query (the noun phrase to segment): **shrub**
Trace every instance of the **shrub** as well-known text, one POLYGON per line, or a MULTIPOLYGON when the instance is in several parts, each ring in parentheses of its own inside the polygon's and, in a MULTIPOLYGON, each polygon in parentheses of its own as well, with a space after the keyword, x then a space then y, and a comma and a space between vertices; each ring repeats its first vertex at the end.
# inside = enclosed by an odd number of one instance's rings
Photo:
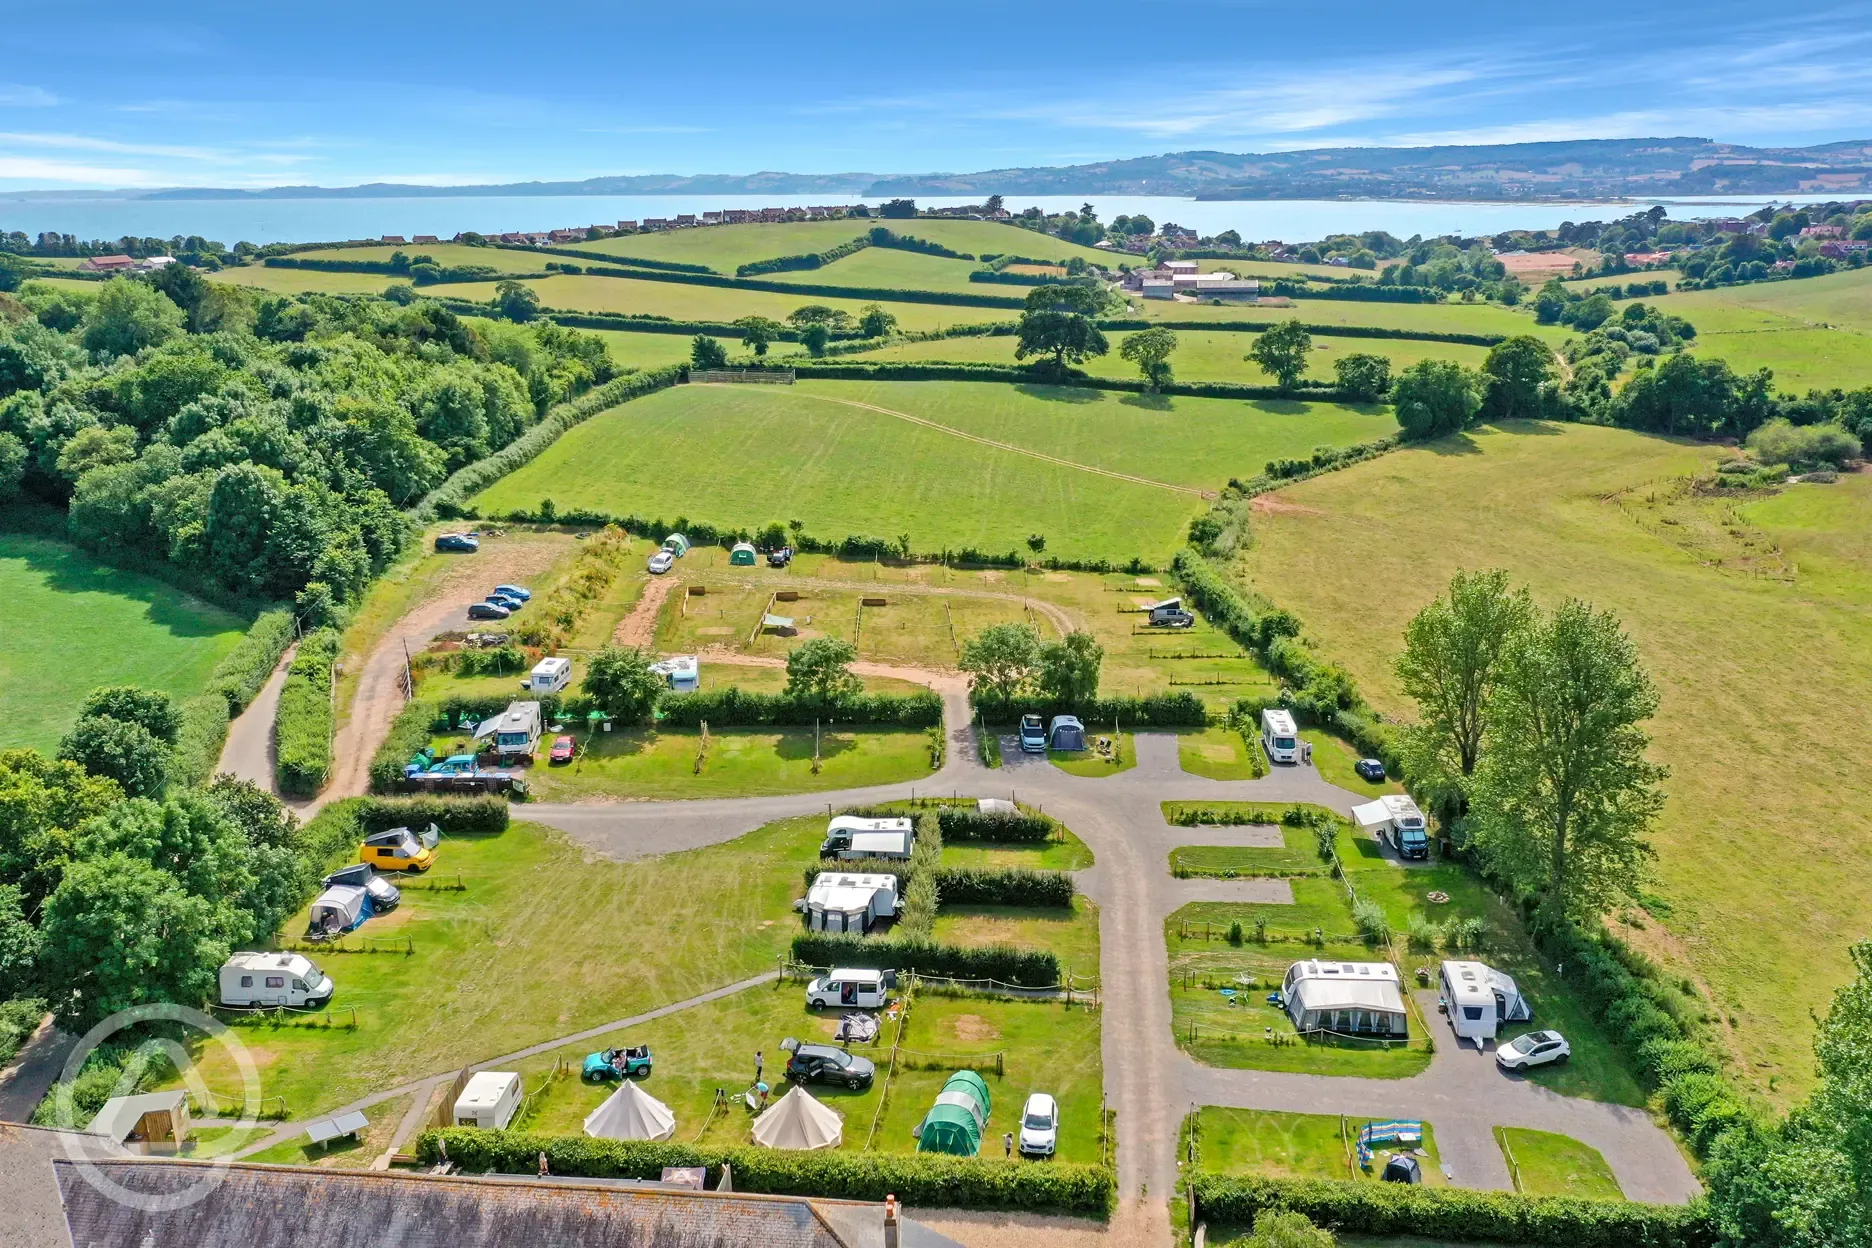
POLYGON ((405 766, 408 760, 428 743, 431 728, 436 720, 438 708, 435 703, 412 699, 397 716, 372 761, 370 769, 370 787, 373 792, 391 792, 403 779, 405 766))
POLYGON ((1075 891, 1072 875, 1064 872, 1035 870, 1026 868, 940 868, 934 874, 941 905, 997 905, 1036 908, 1071 908, 1075 891))
POLYGON ((1037 844, 1053 839, 1058 826, 1045 816, 1021 812, 1013 814, 984 813, 971 807, 943 807, 936 814, 944 840, 948 842, 980 842, 1010 844, 1037 844))
POLYGON ((1672 1080, 1661 1088, 1666 1114, 1700 1154, 1707 1155, 1720 1137, 1732 1129, 1748 1129, 1754 1125, 1752 1115, 1725 1081, 1714 1073, 1689 1073, 1672 1080))
POLYGON ((509 827, 510 809, 507 801, 499 797, 446 797, 422 795, 396 798, 375 797, 363 799, 357 809, 359 824, 368 833, 401 826, 420 829, 431 823, 447 834, 459 836, 502 833, 509 827))
POLYGON ((1755 429, 1748 435, 1746 444, 1764 464, 1785 463, 1797 471, 1807 471, 1825 467, 1840 468, 1863 453, 1859 439, 1841 425, 1830 423, 1796 426, 1784 419, 1775 419, 1755 429))
POLYGON ((172 753, 171 777, 178 783, 191 786, 203 783, 210 778, 218 762, 228 731, 230 720, 227 698, 221 692, 210 692, 188 699, 181 704, 181 725, 172 753))
POLYGON ((979 946, 949 946, 926 940, 872 939, 849 934, 803 933, 793 938, 792 955, 795 961, 812 966, 852 966, 913 971, 921 975, 962 979, 990 979, 1021 987, 1050 987, 1061 983, 1061 970, 1057 957, 1051 951, 1018 949, 1007 945, 979 946))
POLYGON ((1388 939, 1390 934, 1389 921, 1381 904, 1369 899, 1361 898, 1353 905, 1353 918, 1361 936, 1369 942, 1380 943, 1388 939))
POLYGON ((707 1166, 709 1187, 719 1182, 722 1165, 730 1166, 736 1191, 878 1201, 891 1194, 910 1206, 1042 1210, 1102 1216, 1110 1207, 1115 1191, 1115 1175, 1109 1168, 1061 1162, 1037 1165, 984 1158, 968 1159, 929 1154, 729 1148, 454 1128, 423 1133, 416 1148, 426 1165, 441 1160, 444 1148, 449 1161, 464 1171, 536 1174, 542 1153, 554 1175, 656 1180, 668 1166, 707 1166))
POLYGON ((1410 920, 1407 939, 1409 948, 1415 952, 1434 952, 1443 939, 1443 928, 1423 914, 1413 914, 1410 920))
POLYGON ((255 619, 240 643, 218 663, 209 677, 207 690, 223 695, 230 716, 237 715, 249 704, 270 677, 295 634, 292 611, 284 609, 264 611, 255 619))
POLYGON ((662 722, 671 726, 691 727, 705 720, 713 727, 737 725, 809 725, 814 722, 879 724, 909 727, 927 727, 941 724, 941 697, 931 690, 907 695, 861 694, 827 703, 808 698, 745 691, 733 686, 724 689, 669 697, 661 702, 662 722))
POLYGON ((336 630, 322 629, 308 634, 300 644, 281 692, 275 727, 276 780, 281 793, 304 797, 314 796, 329 778, 332 760, 333 708, 333 668, 341 642, 336 630))

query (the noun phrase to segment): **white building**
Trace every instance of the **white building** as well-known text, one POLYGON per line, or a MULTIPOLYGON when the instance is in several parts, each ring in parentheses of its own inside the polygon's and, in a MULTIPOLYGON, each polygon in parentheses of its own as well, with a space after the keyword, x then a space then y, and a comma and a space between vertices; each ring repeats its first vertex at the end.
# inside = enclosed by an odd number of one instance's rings
POLYGON ((1396 967, 1388 963, 1330 962, 1316 959, 1292 964, 1283 981, 1282 999, 1295 1028, 1302 1033, 1319 1032, 1403 1039, 1408 1036, 1407 1011, 1396 967))
POLYGON ((1440 967, 1440 986, 1452 1027, 1459 1037, 1476 1040, 1479 1048, 1484 1040, 1494 1039, 1503 1023, 1529 1021, 1533 1012, 1511 977, 1477 961, 1444 961, 1440 967))
POLYGON ((894 917, 897 911, 899 882, 896 876, 888 874, 862 874, 824 870, 811 884, 804 904, 808 928, 817 931, 864 933, 876 921, 894 917))

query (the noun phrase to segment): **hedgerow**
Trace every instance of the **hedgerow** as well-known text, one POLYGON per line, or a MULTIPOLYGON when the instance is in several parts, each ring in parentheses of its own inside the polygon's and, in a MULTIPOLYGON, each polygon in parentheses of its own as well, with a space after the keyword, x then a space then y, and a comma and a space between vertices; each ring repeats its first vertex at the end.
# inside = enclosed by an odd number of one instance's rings
POLYGON ((181 785, 192 786, 205 782, 213 773, 225 742, 230 723, 227 699, 221 693, 211 692, 187 699, 180 704, 181 724, 171 758, 171 777, 181 785))
POLYGON ((987 722, 1016 722, 1022 715, 1037 714, 1049 721, 1055 714, 1075 715, 1084 721, 1089 733, 1115 722, 1119 729, 1147 727, 1202 727, 1208 723, 1208 712, 1201 698, 1191 691, 1155 694, 1139 697, 1105 697, 1078 704, 1061 704, 1036 696, 1023 696, 1010 701, 995 698, 985 690, 971 690, 971 702, 987 722))
POLYGON ((736 271, 736 277, 749 277, 766 273, 809 270, 816 269, 835 262, 872 245, 872 238, 862 235, 821 252, 787 255, 740 265, 736 271))
POLYGON ((910 1206, 1046 1211, 1092 1215, 1105 1214, 1115 1197, 1115 1175, 1110 1168, 1055 1161, 1044 1166, 984 1158, 835 1150, 805 1151, 741 1147, 735 1148, 451 1128, 425 1132, 417 1141, 417 1153, 426 1165, 446 1159, 465 1173, 537 1174, 542 1156, 553 1175, 658 1180, 666 1167, 707 1167, 707 1186, 717 1185, 723 1165, 731 1169, 735 1191, 873 1201, 893 1195, 910 1206))
MULTIPOLYGON (((1326 336, 1428 341, 1493 347, 1506 339, 1506 335, 1380 327, 1300 322, 1310 334, 1326 336)), ((1134 330, 1158 326, 1194 332, 1261 332, 1290 321, 1200 321, 1148 320, 1132 318, 1100 320, 1097 325, 1104 330, 1134 330)))
POLYGON ((270 677, 295 634, 293 612, 282 608, 263 612, 256 618, 241 641, 214 668, 207 682, 207 690, 221 695, 226 702, 229 716, 238 715, 252 700, 270 677))
POLYGON ((1025 301, 1009 296, 980 295, 963 292, 928 291, 903 288, 881 288, 770 281, 753 278, 728 277, 709 274, 604 268, 593 267, 587 270, 587 275, 645 281, 658 281, 785 294, 976 307, 1023 308, 1025 301))
MULTIPOLYGON (((817 379, 998 381, 1007 383, 1060 385, 1132 393, 1144 393, 1150 387, 1141 379, 1092 376, 1072 368, 1062 372, 1034 366, 978 362, 932 362, 796 363, 792 367, 796 377, 817 379)), ((1293 389, 1225 382, 1194 382, 1158 385, 1156 393, 1249 400, 1303 397, 1325 401, 1349 401, 1351 397, 1329 383, 1304 382, 1293 389)))
POLYGON ((281 793, 308 798, 316 794, 329 777, 332 762, 333 704, 333 668, 340 646, 339 633, 330 628, 313 631, 302 640, 284 682, 275 721, 276 782, 281 793))
POLYGON ((1199 1174, 1192 1180, 1197 1219, 1210 1223, 1248 1227, 1262 1210, 1294 1211, 1336 1232, 1383 1236, 1410 1235, 1445 1241, 1484 1241, 1558 1248, 1712 1248, 1716 1234, 1701 1201, 1683 1206, 1556 1197, 1531 1197, 1505 1192, 1399 1184, 1199 1174))
POLYGON ((1011 867, 995 868, 950 868, 935 871, 935 879, 940 905, 993 905, 1036 908, 1071 908, 1076 889, 1070 873, 1011 867))
POLYGON ((370 787, 373 792, 391 791, 403 780, 405 764, 414 754, 428 744, 438 709, 436 703, 415 699, 410 701, 396 717, 373 758, 370 767, 370 787))
POLYGON ((945 841, 961 843, 976 842, 1011 844, 1036 844, 1051 840, 1059 827, 1055 822, 1042 815, 1019 812, 1012 814, 995 814, 968 807, 943 807, 936 813, 945 841))
POLYGON ((501 797, 446 797, 421 795, 395 798, 373 797, 363 799, 357 808, 357 819, 366 831, 373 832, 401 826, 420 829, 431 823, 447 834, 460 836, 493 834, 506 831, 510 821, 510 806, 501 797))
POLYGON ((1049 950, 1022 950, 1009 945, 953 946, 927 940, 877 939, 848 934, 805 932, 795 936, 792 947, 793 960, 812 966, 852 966, 913 971, 921 975, 962 979, 989 979, 1016 986, 1040 988, 1056 986, 1062 980, 1058 958, 1049 950))
POLYGON ((489 246, 497 249, 571 257, 595 262, 622 265, 666 272, 709 274, 715 272, 704 265, 682 262, 675 262, 607 253, 560 246, 535 247, 527 245, 494 243, 490 242, 489 246))
POLYGON ((505 281, 549 276, 543 268, 537 272, 501 274, 493 266, 473 265, 435 266, 403 264, 399 266, 388 261, 366 261, 288 257, 268 257, 263 262, 265 267, 274 267, 329 272, 377 274, 406 277, 417 285, 484 282, 500 276, 505 281))
POLYGON ((668 697, 659 705, 665 725, 689 727, 706 720, 712 727, 754 725, 806 725, 814 722, 897 725, 907 727, 927 727, 941 723, 941 697, 931 690, 902 695, 864 694, 830 703, 792 697, 784 693, 770 694, 746 691, 732 686, 723 689, 668 697))

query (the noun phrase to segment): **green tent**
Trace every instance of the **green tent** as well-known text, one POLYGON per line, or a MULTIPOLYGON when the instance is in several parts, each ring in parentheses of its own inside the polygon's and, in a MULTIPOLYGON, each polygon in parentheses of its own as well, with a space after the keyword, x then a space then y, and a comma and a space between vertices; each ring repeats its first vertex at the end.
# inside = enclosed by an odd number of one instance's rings
POLYGON ((937 1152, 972 1157, 980 1152, 982 1135, 991 1109, 991 1097, 985 1081, 973 1071, 965 1070, 952 1075, 945 1083, 934 1104, 917 1131, 920 1152, 937 1152))
POLYGON ((745 542, 739 542, 734 545, 730 554, 730 564, 737 566, 754 566, 756 562, 756 549, 752 544, 745 542))

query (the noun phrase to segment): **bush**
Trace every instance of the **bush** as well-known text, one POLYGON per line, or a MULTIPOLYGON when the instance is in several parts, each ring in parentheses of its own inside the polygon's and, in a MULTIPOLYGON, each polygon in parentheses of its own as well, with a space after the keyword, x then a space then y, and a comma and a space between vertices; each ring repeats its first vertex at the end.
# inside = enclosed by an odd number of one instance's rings
POLYGON ((1248 1227, 1264 1209, 1298 1213, 1339 1232, 1381 1236, 1408 1235, 1448 1241, 1485 1241, 1557 1248, 1711 1248, 1716 1238, 1703 1205, 1675 1206, 1553 1197, 1529 1197, 1503 1192, 1365 1182, 1350 1182, 1198 1174, 1193 1180, 1198 1219, 1213 1223, 1248 1227))
POLYGON ((373 792, 391 792, 403 781, 406 762, 428 743, 439 710, 435 703, 412 699, 394 720, 384 741, 373 758, 370 769, 370 787, 373 792))
POLYGON ((332 761, 333 707, 333 668, 341 641, 335 629, 321 629, 307 635, 300 644, 281 692, 275 727, 276 779, 279 791, 289 796, 313 797, 329 778, 332 761))
POLYGON ((321 878, 336 866, 356 859, 358 846, 366 833, 360 815, 367 799, 353 798, 330 802, 310 821, 298 829, 291 846, 301 865, 303 879, 314 880, 321 878))
POLYGON ((416 1148, 425 1165, 441 1161, 444 1148, 449 1162, 469 1173, 537 1174, 542 1153, 554 1175, 656 1180, 668 1166, 706 1166, 710 1188, 718 1184, 722 1165, 731 1166, 735 1191, 877 1201, 891 1194, 909 1206, 1052 1211, 1097 1216, 1108 1211, 1115 1194, 1115 1175, 1109 1168, 1060 1162, 1038 1165, 981 1158, 968 1159, 929 1154, 727 1148, 454 1128, 423 1133, 416 1148))
POLYGON ((240 643, 216 665, 207 682, 208 691, 221 694, 226 700, 229 717, 241 713, 269 679, 295 634, 292 611, 283 608, 262 612, 254 621, 240 643))
POLYGON ((849 934, 803 933, 794 938, 791 955, 795 961, 812 966, 846 966, 913 971, 921 975, 962 979, 990 979, 1017 986, 1040 988, 1055 986, 1061 982, 1061 970, 1057 957, 1051 951, 1018 949, 1007 945, 979 946, 949 946, 926 940, 872 939, 849 934))
POLYGON ((934 874, 941 906, 960 905, 995 905, 1034 908, 1071 908, 1075 891, 1073 879, 1069 873, 1021 868, 941 868, 934 874))
POLYGON ((400 826, 421 829, 431 823, 447 834, 458 836, 496 834, 506 831, 511 819, 508 802, 501 797, 445 797, 421 796, 390 798, 375 797, 362 799, 357 811, 358 824, 369 833, 400 826))
POLYGON ((1010 815, 986 813, 971 807, 943 807, 936 814, 945 842, 980 842, 1010 844, 1038 844, 1053 839, 1058 826, 1045 816, 1021 812, 1010 815))
POLYGON ((1825 468, 1840 468, 1863 453, 1859 439, 1841 425, 1832 423, 1796 426, 1784 419, 1775 419, 1753 430, 1747 437, 1746 444, 1764 464, 1784 463, 1801 472, 1825 468))
POLYGON ((809 725, 813 722, 894 725, 908 727, 927 727, 941 724, 941 697, 931 690, 907 695, 863 694, 828 703, 782 694, 766 694, 731 688, 665 698, 660 705, 665 725, 691 727, 705 721, 713 727, 761 725, 809 725))
POLYGON ((1382 905, 1370 899, 1361 898, 1353 905, 1353 918, 1361 936, 1370 943, 1381 943, 1389 938, 1390 928, 1387 916, 1382 905))

